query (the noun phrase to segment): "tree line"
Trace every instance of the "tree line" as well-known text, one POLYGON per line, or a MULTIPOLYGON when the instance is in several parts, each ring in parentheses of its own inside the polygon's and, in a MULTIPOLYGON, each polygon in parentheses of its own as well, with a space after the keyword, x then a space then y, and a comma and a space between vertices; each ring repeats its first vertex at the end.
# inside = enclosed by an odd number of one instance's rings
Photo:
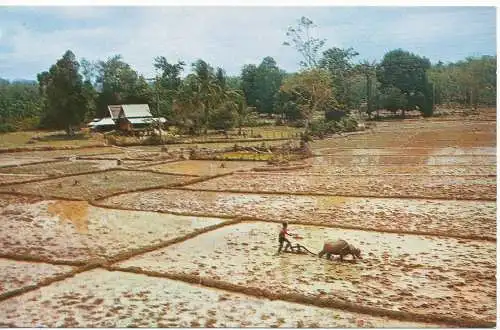
POLYGON ((313 38, 311 31, 316 27, 310 19, 303 17, 295 25, 288 28, 284 44, 296 50, 302 58, 298 72, 285 72, 272 57, 264 57, 259 64, 244 65, 239 76, 228 76, 222 67, 213 67, 201 58, 188 66, 184 61, 170 62, 163 56, 156 57, 152 63, 157 73, 155 77, 148 79, 136 71, 118 55, 99 61, 78 60, 70 49, 46 71, 39 73, 36 82, 10 82, 0 78, 0 132, 36 128, 64 129, 71 135, 74 128, 86 121, 107 116, 107 105, 112 104, 147 103, 155 116, 165 117, 171 123, 192 134, 206 133, 211 128, 220 129, 248 125, 258 113, 277 115, 283 121, 301 121, 307 128, 315 113, 324 112, 327 118, 333 113, 347 113, 353 109, 363 109, 370 115, 379 108, 394 111, 418 110, 425 116, 431 116, 435 105, 463 106, 496 105, 496 56, 484 56, 446 64, 440 62, 433 64, 425 57, 400 49, 388 51, 379 62, 360 61, 358 52, 351 48, 326 47, 327 39, 313 38))

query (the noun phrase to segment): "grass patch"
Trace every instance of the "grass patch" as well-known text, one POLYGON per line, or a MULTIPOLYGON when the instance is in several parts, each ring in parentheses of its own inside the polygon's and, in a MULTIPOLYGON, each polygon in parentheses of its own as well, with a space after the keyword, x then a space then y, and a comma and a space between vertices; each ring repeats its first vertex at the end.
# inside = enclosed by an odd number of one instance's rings
POLYGON ((221 155, 222 159, 227 160, 252 160, 265 161, 273 159, 276 157, 274 154, 267 154, 269 153, 263 154, 259 153, 241 152, 226 152, 221 155))
POLYGON ((63 131, 21 131, 19 132, 13 132, 0 134, 0 148, 7 148, 31 146, 35 147, 38 146, 51 146, 55 147, 66 146, 83 146, 99 144, 104 142, 100 135, 92 135, 84 133, 79 133, 72 137, 68 137, 63 131), (37 140, 31 140, 33 137, 37 137, 37 140), (33 143, 29 142, 33 141, 33 143))

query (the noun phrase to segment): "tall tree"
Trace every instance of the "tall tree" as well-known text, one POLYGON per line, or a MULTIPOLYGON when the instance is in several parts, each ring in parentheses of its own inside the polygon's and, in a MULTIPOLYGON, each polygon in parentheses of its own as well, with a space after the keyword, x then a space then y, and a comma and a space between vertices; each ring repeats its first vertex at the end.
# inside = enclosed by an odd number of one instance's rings
POLYGON ((316 111, 323 111, 327 109, 329 105, 335 102, 332 92, 332 79, 329 71, 322 69, 315 68, 302 71, 295 75, 285 78, 280 90, 294 97, 303 117, 305 119, 306 129, 308 129, 309 123, 316 111))
POLYGON ((264 58, 258 66, 252 65, 247 65, 243 67, 241 78, 242 80, 242 88, 245 94, 246 101, 248 105, 256 108, 258 112, 265 113, 271 113, 275 112, 274 106, 276 98, 284 76, 284 72, 278 68, 276 61, 270 56, 264 58))
POLYGON ((227 84, 226 80, 227 80, 225 71, 222 68, 218 67, 215 74, 217 83, 221 88, 223 90, 225 90, 227 86, 227 84))
POLYGON ((45 123, 48 127, 60 129, 65 129, 68 135, 74 135, 74 126, 81 124, 88 109, 88 105, 83 86, 83 79, 79 72, 80 65, 72 52, 69 49, 49 70, 38 75, 38 79, 44 98, 44 103, 45 123))
POLYGON ((241 74, 241 86, 244 93, 247 104, 250 106, 256 107, 258 98, 257 93, 257 66, 253 64, 249 64, 243 66, 241 74))
POLYGON ((182 82, 181 75, 184 69, 185 64, 182 60, 174 64, 169 63, 165 57, 159 56, 154 59, 154 65, 155 69, 159 70, 159 75, 157 76, 154 84, 156 97, 154 99, 154 103, 153 109, 156 109, 157 115, 169 118, 173 117, 173 102, 178 92, 182 82))
POLYGON ((143 76, 141 76, 126 63, 122 59, 120 55, 116 55, 106 60, 97 62, 97 75, 96 79, 97 89, 100 93, 97 102, 97 116, 102 117, 107 115, 107 106, 111 104, 142 103, 150 103, 151 101, 153 92, 143 76))
POLYGON ((354 66, 352 62, 353 58, 360 54, 352 48, 345 49, 333 47, 323 52, 323 56, 319 62, 319 67, 329 70, 332 76, 334 88, 336 92, 335 96, 340 105, 341 108, 345 108, 353 106, 352 101, 349 97, 350 95, 350 78, 354 73, 354 66))
POLYGON ((289 26, 286 35, 289 40, 284 42, 283 45, 294 47, 299 53, 303 57, 303 61, 300 61, 300 65, 305 68, 309 68, 316 67, 318 64, 320 51, 325 43, 325 39, 321 39, 313 37, 313 30, 316 26, 313 21, 306 17, 302 16, 296 27, 289 26))
POLYGON ((389 90, 392 87, 399 89, 406 99, 407 106, 401 109, 404 117, 404 110, 418 107, 424 116, 431 116, 433 111, 432 106, 432 90, 428 80, 426 71, 430 68, 430 62, 428 59, 400 49, 396 49, 387 53, 378 67, 376 75, 378 80, 381 84, 381 91, 389 90))

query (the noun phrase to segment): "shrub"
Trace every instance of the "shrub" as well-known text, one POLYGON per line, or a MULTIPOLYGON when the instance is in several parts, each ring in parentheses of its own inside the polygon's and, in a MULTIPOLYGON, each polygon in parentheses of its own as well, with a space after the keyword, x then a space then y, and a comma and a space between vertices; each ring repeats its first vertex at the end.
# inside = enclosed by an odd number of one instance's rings
POLYGON ((351 117, 343 117, 341 121, 341 123, 343 127, 343 131, 347 132, 351 132, 356 131, 358 126, 358 122, 355 118, 351 117))
POLYGON ((333 110, 329 110, 325 112, 325 119, 328 121, 339 121, 344 117, 347 115, 346 111, 334 109, 333 110))

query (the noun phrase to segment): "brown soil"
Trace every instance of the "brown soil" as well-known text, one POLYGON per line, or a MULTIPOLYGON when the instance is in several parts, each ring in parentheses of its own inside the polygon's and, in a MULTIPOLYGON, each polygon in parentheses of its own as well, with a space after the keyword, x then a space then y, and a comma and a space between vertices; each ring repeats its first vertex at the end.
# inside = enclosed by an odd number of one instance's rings
POLYGON ((114 207, 125 207, 140 210, 157 210, 196 215, 229 216, 246 216, 279 222, 285 221, 336 226, 346 226, 376 230, 387 230, 407 232, 425 232, 443 235, 474 236, 494 239, 496 235, 496 203, 479 201, 451 201, 361 198, 326 196, 305 196, 203 192, 176 190, 154 190, 146 192, 126 194, 103 200, 102 204, 114 207))
POLYGON ((93 270, 41 289, 0 303, 0 326, 23 327, 34 327, 38 326, 55 327, 71 326, 76 327, 127 327, 132 325, 144 327, 202 327, 208 325, 218 327, 268 327, 275 324, 284 327, 335 327, 346 328, 369 327, 438 327, 443 325, 428 323, 404 322, 385 318, 327 308, 321 308, 276 300, 261 299, 249 296, 166 279, 119 272, 110 272, 103 270, 93 270))
POLYGON ((0 172, 4 173, 19 174, 37 174, 55 176, 66 174, 73 174, 117 167, 117 162, 111 160, 109 161, 69 161, 50 163, 12 167, 1 169, 0 167, 0 172))
POLYGON ((112 258, 123 253, 161 243, 177 237, 182 237, 205 227, 223 222, 221 219, 216 219, 165 215, 148 212, 134 212, 97 208, 90 206, 85 202, 55 201, 42 201, 31 204, 10 203, 0 210, 0 251, 6 255, 21 256, 28 260, 32 258, 54 262, 85 262, 98 258, 112 258))
POLYGON ((241 170, 249 170, 255 167, 261 166, 263 162, 256 162, 244 161, 240 162, 236 161, 214 161, 192 160, 183 161, 168 164, 157 165, 149 167, 142 167, 142 169, 148 169, 160 172, 163 172, 175 174, 183 174, 205 176, 209 176, 241 170))
POLYGON ((0 191, 9 192, 16 192, 39 195, 46 197, 56 197, 88 200, 136 189, 183 183, 191 180, 187 177, 147 172, 115 170, 91 174, 69 176, 65 177, 36 182, 0 187, 0 191))
MULTIPOLYGON (((296 166, 281 167, 245 162, 225 162, 226 168, 210 166, 221 162, 179 161, 171 152, 194 145, 167 146, 169 153, 155 147, 117 148, 113 147, 6 153, 0 154, 0 259, 0 326, 107 327, 491 327, 496 323, 496 135, 495 108, 464 117, 460 112, 448 117, 378 122, 367 131, 311 142, 314 157, 296 166), (285 253, 277 256, 277 231, 282 221, 289 221, 291 230, 304 238, 297 241, 317 253, 325 240, 343 238, 361 249, 364 259, 357 262, 319 259, 315 256, 285 253), (118 165, 117 159, 123 160, 117 169, 104 170, 118 165)), ((218 150, 235 145, 231 142, 199 145, 218 150)))
POLYGON ((310 176, 294 176, 293 172, 288 174, 239 173, 189 185, 186 189, 197 190, 260 193, 272 192, 287 194, 293 193, 310 194, 321 194, 349 196, 424 198, 491 200, 496 200, 496 177, 473 176, 461 177, 439 176, 430 178, 421 176, 407 177, 407 181, 400 176, 340 176, 334 177, 326 176, 322 177, 310 176))
POLYGON ((280 293, 294 293, 306 296, 314 296, 320 299, 331 296, 344 301, 366 306, 375 306, 397 311, 412 311, 420 315, 435 314, 458 318, 469 318, 494 322, 496 315, 496 280, 494 274, 496 263, 490 256, 495 254, 495 244, 464 239, 460 244, 456 239, 436 238, 427 238, 416 236, 329 229, 320 227, 292 226, 293 231, 305 238, 299 242, 317 252, 326 239, 344 238, 354 245, 360 247, 364 254, 364 259, 356 263, 321 260, 314 256, 285 254, 277 257, 272 255, 277 251, 277 235, 279 224, 248 223, 223 228, 197 237, 191 240, 120 263, 120 267, 134 267, 164 273, 187 273, 220 280, 256 289, 261 288, 280 293))
POLYGON ((18 261, 0 258, 0 296, 14 290, 17 290, 30 285, 34 285, 40 282, 41 280, 55 276, 71 272, 74 267, 66 266, 59 266, 47 264, 18 261))

